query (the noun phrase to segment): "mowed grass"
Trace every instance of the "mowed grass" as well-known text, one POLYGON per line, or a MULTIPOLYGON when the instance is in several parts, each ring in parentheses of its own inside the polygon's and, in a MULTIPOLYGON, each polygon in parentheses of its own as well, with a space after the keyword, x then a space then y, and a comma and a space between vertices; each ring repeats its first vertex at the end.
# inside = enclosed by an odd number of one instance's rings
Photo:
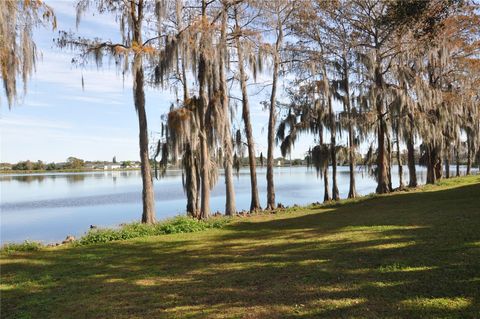
POLYGON ((356 200, 326 207, 299 208, 289 212, 240 218, 224 228, 195 233, 157 236, 81 247, 65 247, 1 255, 1 318, 480 318, 480 175, 445 181, 436 186, 423 187, 419 190, 356 200))

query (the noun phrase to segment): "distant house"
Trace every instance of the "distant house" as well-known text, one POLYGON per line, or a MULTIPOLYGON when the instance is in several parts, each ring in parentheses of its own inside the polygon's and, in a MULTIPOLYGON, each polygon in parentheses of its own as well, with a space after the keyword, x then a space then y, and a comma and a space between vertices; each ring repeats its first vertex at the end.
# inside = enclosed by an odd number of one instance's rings
POLYGON ((9 163, 0 163, 0 170, 10 170, 12 169, 12 165, 9 163))
POLYGON ((69 163, 64 162, 60 162, 55 164, 57 170, 58 169, 64 169, 67 165, 69 163))
POLYGON ((103 169, 105 170, 109 170, 120 169, 121 167, 122 166, 118 163, 106 163, 105 165, 104 163, 103 169))
POLYGON ((140 168, 141 164, 140 162, 133 162, 131 166, 133 168, 140 168))

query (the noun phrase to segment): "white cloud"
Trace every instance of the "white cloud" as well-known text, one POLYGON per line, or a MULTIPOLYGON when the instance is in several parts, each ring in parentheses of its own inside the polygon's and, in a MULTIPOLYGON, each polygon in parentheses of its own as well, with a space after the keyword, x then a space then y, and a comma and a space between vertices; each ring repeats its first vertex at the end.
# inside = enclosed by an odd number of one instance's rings
POLYGON ((28 100, 22 104, 32 107, 51 107, 51 104, 44 102, 34 101, 28 100))
POLYGON ((126 89, 132 89, 131 78, 129 74, 125 76, 125 82, 114 68, 106 65, 100 69, 90 67, 85 69, 77 68, 71 64, 71 60, 75 53, 60 52, 52 50, 45 55, 42 62, 38 66, 36 74, 33 76, 33 80, 48 83, 52 85, 60 86, 66 88, 78 90, 82 90, 82 76, 85 84, 85 91, 96 93, 121 93, 126 89))
POLYGON ((104 105, 123 105, 126 103, 121 102, 120 99, 116 100, 108 97, 103 98, 105 97, 84 96, 77 95, 75 96, 63 96, 63 98, 77 101, 90 103, 104 105))
POLYGON ((68 129, 72 127, 71 125, 65 122, 53 121, 46 120, 33 118, 20 117, 12 115, 7 118, 0 119, 0 123, 2 123, 2 130, 7 130, 12 129, 17 130, 21 130, 23 129, 18 127, 26 127, 38 129, 68 129))

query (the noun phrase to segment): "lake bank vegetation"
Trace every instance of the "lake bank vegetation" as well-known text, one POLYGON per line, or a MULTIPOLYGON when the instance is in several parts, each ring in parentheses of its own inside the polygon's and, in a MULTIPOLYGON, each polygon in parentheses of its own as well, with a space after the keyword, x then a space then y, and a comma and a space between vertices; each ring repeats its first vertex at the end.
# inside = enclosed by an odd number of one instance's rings
POLYGON ((8 254, 16 252, 33 251, 62 245, 66 245, 82 246, 136 238, 155 236, 168 234, 187 233, 202 231, 209 229, 221 228, 231 222, 231 219, 219 216, 208 220, 199 220, 190 218, 186 216, 177 216, 177 217, 161 221, 154 224, 135 223, 123 224, 115 228, 102 228, 92 225, 90 230, 83 236, 77 239, 72 236, 67 236, 68 239, 61 243, 56 243, 44 244, 40 242, 30 241, 27 240, 22 243, 11 243, 3 245, 0 250, 2 252, 8 254))
MULTIPOLYGON (((264 210, 253 213, 249 211, 241 211, 232 216, 225 216, 218 211, 210 219, 197 219, 190 216, 178 216, 151 224, 139 223, 138 222, 121 224, 117 227, 103 228, 91 225, 89 230, 85 234, 78 238, 68 235, 66 241, 46 244, 45 243, 26 240, 22 243, 12 243, 6 244, 1 247, 0 252, 9 253, 25 251, 34 251, 50 247, 54 247, 67 244, 68 245, 81 246, 137 238, 180 233, 188 233, 213 229, 220 229, 233 222, 239 222, 234 217, 241 218, 272 214, 277 215, 287 214, 297 211, 321 208, 328 209, 361 202, 381 196, 378 194, 373 193, 363 196, 358 196, 354 198, 320 203, 316 202, 306 206, 293 205, 292 207, 286 207, 280 203, 272 210, 264 210)), ((460 184, 469 184, 473 182, 480 182, 480 177, 476 176, 465 176, 459 178, 451 179, 436 183, 433 187, 435 189, 442 186, 454 186, 460 184)), ((432 185, 425 185, 412 188, 406 187, 401 190, 403 192, 409 192, 428 191, 432 189, 432 185)))
POLYGON ((40 160, 36 161, 32 161, 28 160, 24 161, 20 161, 14 164, 8 163, 0 163, 0 173, 27 173, 50 172, 76 172, 100 170, 118 170, 140 169, 140 163, 133 161, 117 161, 115 156, 112 161, 88 161, 74 157, 70 157, 64 162, 55 163, 55 162, 46 163, 40 160))

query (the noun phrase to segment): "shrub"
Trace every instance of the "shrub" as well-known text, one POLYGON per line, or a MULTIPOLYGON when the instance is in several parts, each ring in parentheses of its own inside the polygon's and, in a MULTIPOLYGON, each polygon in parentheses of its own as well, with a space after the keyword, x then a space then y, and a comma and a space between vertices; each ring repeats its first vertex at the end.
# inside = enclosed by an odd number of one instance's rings
POLYGON ((1 247, 1 251, 7 253, 19 252, 36 251, 42 248, 42 244, 40 243, 26 240, 22 243, 12 243, 6 244, 1 247))
POLYGON ((150 225, 148 224, 134 223, 125 225, 119 228, 113 229, 92 229, 76 243, 79 245, 84 245, 136 238, 168 234, 197 232, 213 228, 221 228, 231 221, 227 218, 214 218, 204 221, 202 221, 188 217, 180 216, 165 221, 150 225))

